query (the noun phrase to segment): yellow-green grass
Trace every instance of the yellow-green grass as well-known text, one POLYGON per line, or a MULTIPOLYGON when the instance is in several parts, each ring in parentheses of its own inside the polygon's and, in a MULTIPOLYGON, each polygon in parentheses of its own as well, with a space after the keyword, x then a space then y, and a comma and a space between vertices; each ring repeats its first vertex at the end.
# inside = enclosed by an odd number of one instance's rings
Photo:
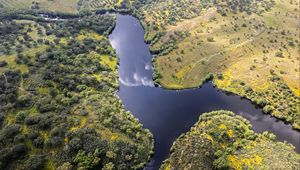
POLYGON ((0 4, 2 4, 3 5, 5 9, 30 9, 32 4, 32 0, 0 0, 0 4))
MULTIPOLYGON (((12 69, 19 70, 23 73, 29 72, 28 71, 28 66, 25 64, 17 64, 15 61, 17 54, 15 51, 12 51, 12 54, 0 56, 0 60, 3 60, 7 62, 8 64, 8 66, 4 67, 0 67, 0 73, 4 72, 5 70, 12 69)), ((28 20, 13 20, 16 22, 25 24, 24 29, 23 27, 23 32, 26 32, 29 28, 33 31, 29 32, 28 31, 28 35, 35 41, 39 39, 43 39, 47 40, 52 41, 55 39, 55 36, 51 35, 52 36, 45 36, 38 35, 37 27, 38 27, 45 29, 38 24, 36 28, 34 25, 36 22, 28 20)), ((47 45, 41 44, 43 45, 38 45, 40 46, 30 48, 24 47, 22 54, 25 56, 29 56, 31 60, 33 60, 35 55, 37 52, 41 52, 41 53, 45 51, 47 47, 47 45)), ((21 36, 17 37, 21 40, 23 39, 23 36, 21 36)), ((18 44, 18 41, 16 41, 16 44, 18 44)))
POLYGON ((91 10, 102 9, 102 8, 107 9, 114 9, 115 4, 116 5, 120 5, 121 4, 123 0, 92 0, 88 1, 84 1, 83 3, 83 7, 80 9, 87 9, 91 10))
MULTIPOLYGON (((183 17, 190 18, 191 18, 197 15, 197 12, 193 9, 201 10, 201 1, 199 0, 190 1, 188 0, 166 1, 162 0, 158 0, 151 3, 149 3, 144 6, 140 9, 141 13, 145 16, 145 22, 149 23, 153 22, 157 25, 159 29, 163 29, 165 25, 169 23, 168 22, 167 20, 171 17, 173 17, 174 21, 178 22, 183 20, 183 17), (175 14, 174 16, 174 11, 176 14, 176 12, 180 13, 184 12, 184 16, 177 15, 175 14)), ((150 30, 153 31, 155 30, 150 30)))
POLYGON ((45 0, 41 0, 40 4, 41 8, 41 9, 45 10, 49 10, 55 12, 62 12, 75 13, 79 12, 77 10, 77 1, 79 0, 51 0, 53 1, 45 0))
POLYGON ((8 63, 8 66, 0 68, 0 73, 3 73, 5 70, 10 69, 14 69, 19 70, 23 73, 28 72, 28 68, 27 65, 23 64, 16 64, 15 61, 16 56, 12 55, 8 56, 1 56, 0 58, 8 63))
POLYGON ((73 13, 77 13, 77 0, 50 0, 52 1, 46 0, 38 0, 34 1, 30 0, 0 0, 0 5, 1 3, 4 7, 4 9, 17 10, 26 10, 31 9, 32 6, 32 2, 37 2, 39 7, 39 9, 44 10, 56 12, 73 13))
MULTIPOLYGON (((6 70, 10 69, 19 70, 23 73, 29 72, 28 71, 28 66, 24 64, 17 64, 15 61, 17 54, 11 54, 13 55, 8 55, 0 56, 0 60, 3 60, 7 62, 8 64, 8 66, 0 68, 0 73, 4 72, 6 70)), ((36 48, 32 48, 28 49, 22 53, 25 55, 34 56, 37 52, 41 52, 45 51, 47 46, 45 45, 43 45, 36 48)))
POLYGON ((82 4, 80 7, 78 4, 78 0, 38 0, 34 1, 30 0, 0 0, 0 4, 2 4, 4 9, 15 10, 27 10, 32 9, 33 3, 33 2, 37 2, 39 8, 35 10, 43 10, 55 12, 70 13, 77 13, 83 10, 93 10, 105 8, 109 8, 113 9, 115 5, 120 5, 124 1, 122 0, 83 0, 82 4))
POLYGON ((299 41, 297 38, 299 30, 298 24, 299 18, 297 12, 299 8, 296 1, 292 1, 292 4, 277 0, 275 5, 271 10, 260 15, 253 14, 249 15, 244 13, 233 13, 227 12, 227 16, 220 16, 214 7, 201 12, 200 16, 179 22, 175 25, 166 27, 166 34, 160 38, 158 42, 152 44, 151 48, 155 49, 170 42, 172 36, 176 37, 176 48, 166 55, 156 57, 154 61, 154 67, 159 76, 156 81, 166 88, 173 89, 181 89, 198 87, 207 74, 212 73, 215 75, 214 84, 219 88, 248 98, 255 102, 262 96, 268 103, 273 108, 272 115, 286 120, 292 123, 294 128, 300 129, 300 111, 298 106, 300 93, 300 76, 299 49, 298 51, 299 41), (279 82, 287 85, 292 92, 293 104, 291 102, 289 96, 282 94, 280 84, 271 82, 271 78, 274 74, 279 76, 283 80, 279 82), (280 100, 274 100, 272 90, 278 92, 280 100), (177 32, 187 32, 188 36, 179 37, 177 32), (247 88, 253 90, 254 93, 250 95, 246 91, 247 88), (220 74, 223 78, 217 78, 220 74), (293 45, 289 44, 292 40, 293 45), (237 25, 236 29, 233 25, 237 25), (285 105, 289 102, 289 106, 285 105))
MULTIPOLYGON (((106 127, 102 126, 101 123, 97 123, 98 115, 95 113, 98 108, 96 106, 90 105, 90 100, 99 97, 96 95, 91 95, 88 99, 83 99, 79 105, 74 107, 72 111, 72 118, 77 120, 77 123, 69 130, 74 131, 79 130, 79 129, 87 127, 97 129, 97 134, 98 132, 101 137, 101 139, 115 142, 116 141, 124 141, 129 143, 134 144, 134 141, 127 136, 123 134, 118 131, 115 131, 106 127), (87 116, 80 116, 80 110, 81 110, 83 109, 87 112, 87 116)), ((102 99, 102 103, 109 103, 109 101, 103 101, 106 99, 102 99)))
POLYGON ((103 39, 103 36, 100 35, 93 31, 87 30, 82 30, 78 36, 77 37, 78 40, 81 41, 85 39, 85 38, 89 38, 97 40, 99 40, 103 39))
MULTIPOLYGON (((48 36, 44 35, 39 35, 37 29, 37 28, 38 27, 42 28, 43 32, 45 32, 45 28, 35 22, 30 20, 14 20, 15 22, 25 24, 24 29, 23 27, 23 32, 26 32, 29 28, 33 31, 27 33, 35 42, 39 39, 49 40, 50 42, 57 38, 53 35, 48 36), (35 26, 33 25, 37 24, 37 26, 37 27, 35 26)), ((29 70, 28 71, 28 66, 25 64, 17 64, 15 61, 17 57, 17 53, 13 50, 12 54, 0 56, 0 60, 2 61, 6 61, 8 65, 4 67, 0 67, 0 73, 2 73, 7 70, 11 69, 16 70, 20 70, 22 74, 23 73, 27 73, 29 70)), ((23 50, 22 54, 25 56, 29 56, 31 60, 35 60, 34 59, 35 54, 39 52, 42 53, 46 51, 47 45, 43 44, 30 48, 24 47, 23 50)), ((21 36, 17 37, 21 40, 23 39, 23 36, 21 36)), ((61 40, 62 44, 65 40, 65 44, 66 42, 65 38, 61 40)), ((95 34, 93 37, 99 38, 100 37, 95 34)), ((18 44, 18 41, 16 41, 16 44, 18 44)))
POLYGON ((200 16, 192 19, 181 22, 174 26, 168 26, 166 35, 161 38, 157 43, 153 45, 153 48, 160 46, 168 41, 170 36, 176 31, 187 31, 191 35, 176 42, 178 47, 167 55, 158 57, 154 62, 155 68, 163 77, 158 81, 166 87, 174 86, 174 84, 187 88, 195 87, 199 86, 200 81, 208 72, 217 73, 221 73, 229 70, 234 72, 233 76, 240 78, 254 88, 259 84, 267 83, 267 79, 270 69, 274 69, 276 73, 283 72, 282 76, 291 89, 297 94, 297 89, 299 89, 299 58, 297 48, 287 46, 289 53, 284 50, 283 54, 284 58, 275 57, 275 53, 281 48, 280 42, 287 44, 286 37, 296 38, 298 30, 297 26, 298 22, 297 12, 293 10, 297 9, 296 2, 292 5, 281 1, 276 1, 275 7, 270 11, 260 16, 254 14, 250 15, 238 13, 239 14, 230 14, 225 17, 221 16, 212 8, 202 12, 200 16), (283 37, 280 30, 290 31, 291 34, 283 37), (238 25, 240 30, 235 31, 231 28, 233 23, 238 25), (269 53, 263 53, 262 45, 268 46, 269 53), (270 27, 278 27, 279 31, 272 31, 268 33, 270 27), (206 41, 208 37, 213 37, 215 41, 211 42, 206 41), (269 43, 272 38, 278 40, 278 43, 269 43), (265 26, 260 28, 255 26, 259 24, 265 24, 265 26), (253 64, 258 69, 249 70, 253 64), (282 12, 275 17, 274 13, 279 11, 282 12), (175 60, 179 57, 183 58, 181 62, 175 60), (246 23, 247 27, 242 27, 242 23, 246 23), (231 17, 239 17, 235 21, 231 17), (267 60, 262 62, 263 58, 267 58, 267 60), (187 65, 190 69, 186 72, 187 65), (286 16, 286 12, 289 12, 289 16, 286 16), (255 78, 258 74, 259 78, 255 78))
POLYGON ((117 59, 108 55, 102 55, 101 58, 100 64, 101 62, 101 64, 106 66, 110 68, 111 70, 115 71, 117 67, 117 63, 118 63, 117 59))
MULTIPOLYGON (((90 56, 91 57, 99 59, 101 65, 113 71, 116 71, 118 63, 118 59, 109 55, 99 55, 99 54, 95 52, 92 52, 89 54, 90 56)), ((98 78, 102 77, 100 75, 96 75, 96 77, 100 77, 98 78)))

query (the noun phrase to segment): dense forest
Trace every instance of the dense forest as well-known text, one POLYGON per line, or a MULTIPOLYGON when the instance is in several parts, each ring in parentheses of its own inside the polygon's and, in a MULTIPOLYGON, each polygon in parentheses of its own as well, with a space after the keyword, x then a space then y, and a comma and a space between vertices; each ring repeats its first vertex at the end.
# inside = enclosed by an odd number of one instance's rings
POLYGON ((117 64, 118 60, 107 38, 115 23, 115 18, 111 15, 92 15, 64 21, 42 22, 36 22, 28 20, 1 20, 0 25, 0 47, 1 51, 0 66, 0 160, 0 169, 100 169, 141 169, 149 159, 153 145, 151 133, 143 128, 141 124, 129 112, 125 111, 119 99, 115 93, 118 88, 117 64))
POLYGON ((236 116, 233 112, 221 110, 202 114, 198 122, 192 127, 190 131, 178 138, 174 143, 171 149, 171 154, 161 167, 162 170, 179 169, 188 169, 192 170, 197 169, 288 169, 293 170, 299 168, 300 157, 299 154, 295 153, 293 146, 284 142, 275 142, 275 135, 267 132, 260 134, 256 133, 251 130, 251 124, 245 119, 240 116, 236 116))

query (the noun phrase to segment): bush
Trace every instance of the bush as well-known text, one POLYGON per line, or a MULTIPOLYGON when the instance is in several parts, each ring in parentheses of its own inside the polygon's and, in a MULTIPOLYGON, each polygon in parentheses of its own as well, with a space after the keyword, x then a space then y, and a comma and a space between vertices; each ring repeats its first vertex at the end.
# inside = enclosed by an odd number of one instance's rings
POLYGON ((39 134, 38 131, 34 130, 31 130, 28 135, 28 138, 32 140, 34 140, 34 139, 38 138, 39 134))
MULTIPOLYGON (((14 159, 19 158, 24 156, 28 149, 25 144, 21 143, 22 144, 18 144, 14 146, 13 146, 7 154, 7 158, 9 159, 14 159)), ((14 160, 10 160, 12 161, 14 160)))
POLYGON ((29 107, 31 104, 31 97, 28 95, 22 95, 17 98, 17 104, 16 102, 17 107, 29 107))
POLYGON ((40 170, 44 168, 44 164, 46 160, 45 161, 45 156, 41 155, 33 155, 35 156, 31 156, 25 163, 25 168, 29 170, 40 170))
POLYGON ((4 115, 0 113, 0 128, 5 119, 4 115))
POLYGON ((207 40, 209 42, 214 42, 214 38, 212 37, 208 37, 207 40))
POLYGON ((40 119, 40 117, 38 116, 29 116, 31 117, 26 117, 25 120, 25 124, 28 125, 34 125, 38 123, 39 123, 40 119))
POLYGON ((24 142, 25 138, 25 136, 23 134, 19 134, 15 136, 14 139, 14 143, 19 143, 24 142))
POLYGON ((42 148, 44 144, 44 142, 43 138, 39 137, 37 137, 37 138, 33 140, 33 145, 38 148, 42 148))
POLYGON ((223 78, 224 78, 222 73, 218 73, 217 76, 217 77, 219 80, 223 80, 223 78))
POLYGON ((82 150, 78 152, 74 160, 74 162, 78 165, 76 166, 80 169, 84 169, 87 170, 92 169, 97 166, 100 162, 100 158, 97 157, 89 153, 90 154, 87 154, 83 151, 82 150))
POLYGON ((7 62, 3 60, 4 61, 0 61, 0 67, 4 67, 7 66, 8 63, 7 62))
POLYGON ((282 58, 283 57, 283 53, 279 51, 275 53, 275 56, 278 57, 282 58))
POLYGON ((13 125, 10 125, 4 128, 1 134, 1 136, 4 138, 2 139, 6 139, 13 138, 13 137, 21 132, 21 128, 20 125, 15 124, 11 124, 13 125))
POLYGON ((26 116, 25 112, 21 112, 23 111, 20 112, 17 114, 15 119, 16 123, 20 123, 19 124, 23 123, 26 117, 26 116))
POLYGON ((272 106, 268 105, 266 105, 263 109, 264 112, 267 113, 271 113, 274 109, 272 106))
POLYGON ((265 100, 266 99, 260 98, 256 100, 256 103, 261 106, 264 107, 267 103, 267 101, 265 100))

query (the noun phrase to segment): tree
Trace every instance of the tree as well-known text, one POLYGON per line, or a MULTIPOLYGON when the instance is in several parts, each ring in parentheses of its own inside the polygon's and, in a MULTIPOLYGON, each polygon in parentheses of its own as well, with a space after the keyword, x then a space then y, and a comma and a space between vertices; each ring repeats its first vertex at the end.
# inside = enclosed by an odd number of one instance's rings
POLYGON ((31 104, 31 97, 28 95, 22 95, 18 97, 16 105, 19 107, 29 107, 31 104))
POLYGON ((114 164, 112 162, 108 162, 110 163, 105 164, 103 168, 101 169, 104 170, 113 170, 114 168, 114 164))
POLYGON ((256 103, 261 106, 264 107, 267 103, 267 101, 265 100, 266 99, 260 98, 256 100, 256 103))
POLYGON ((72 170, 72 166, 73 167, 69 162, 67 162, 57 168, 57 170, 72 170))
POLYGON ((20 112, 17 114, 15 119, 16 123, 20 123, 19 124, 23 123, 25 118, 26 118, 26 116, 25 112, 21 112, 23 111, 20 112))
POLYGON ((14 124, 7 126, 3 129, 1 135, 0 135, 1 137, 0 138, 4 138, 2 139, 4 140, 8 138, 12 138, 21 132, 21 128, 20 125, 14 124))
POLYGON ((264 112, 267 113, 271 113, 274 109, 272 106, 268 105, 266 105, 263 109, 264 112))
POLYGON ((45 158, 45 156, 41 155, 34 155, 32 156, 26 161, 25 166, 26 169, 34 170, 38 170, 43 169, 45 161, 46 161, 45 158))
POLYGON ((214 42, 214 38, 212 37, 208 37, 207 40, 209 42, 214 42))
POLYGON ((8 63, 4 60, 2 61, 0 61, 0 67, 4 67, 7 66, 8 63))
POLYGON ((283 53, 280 51, 276 52, 275 55, 277 57, 281 57, 282 58, 283 57, 283 53))
POLYGON ((85 170, 92 169, 99 164, 100 160, 101 159, 89 153, 87 155, 85 151, 80 150, 77 154, 74 160, 75 163, 77 163, 77 166, 79 170, 85 170))
POLYGON ((182 62, 182 61, 181 57, 177 57, 176 60, 178 62, 182 62))

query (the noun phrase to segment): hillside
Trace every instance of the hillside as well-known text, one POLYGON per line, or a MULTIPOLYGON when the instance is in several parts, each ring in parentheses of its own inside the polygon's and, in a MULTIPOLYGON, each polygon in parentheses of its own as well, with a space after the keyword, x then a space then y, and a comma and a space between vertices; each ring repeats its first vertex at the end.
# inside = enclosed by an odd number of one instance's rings
POLYGON ((1 20, 0 25, 0 139, 0 169, 86 169, 98 168, 109 169, 139 169, 145 166, 152 152, 153 144, 151 133, 143 127, 133 115, 124 109, 122 103, 116 95, 118 88, 118 82, 117 67, 118 59, 108 40, 108 35, 115 24, 115 17, 111 15, 92 15, 66 21, 46 22, 38 22, 27 20, 1 20))
POLYGON ((285 2, 281 0, 271 1, 243 1, 244 4, 233 0, 225 2, 207 3, 196 1, 183 2, 159 1, 140 8, 141 14, 146 30, 146 38, 151 44, 151 51, 159 56, 154 59, 155 72, 154 77, 157 83, 168 89, 180 89, 197 87, 213 75, 215 85, 220 89, 234 93, 247 98, 264 108, 265 112, 292 123, 294 128, 300 129, 300 96, 299 44, 298 36, 299 30, 299 5, 297 1, 285 2))
MULTIPOLYGON (((144 167, 153 152, 153 137, 149 130, 145 129, 133 115, 126 110, 116 94, 119 88, 117 71, 118 59, 108 40, 108 36, 116 24, 114 14, 104 14, 108 12, 122 12, 138 17, 145 30, 145 41, 149 43, 151 52, 155 57, 153 61, 154 71, 153 80, 164 88, 174 90, 199 87, 208 80, 212 80, 217 88, 249 99, 265 112, 292 124, 295 129, 300 130, 300 111, 299 2, 295 0, 226 0, 205 1, 201 0, 0 0, 0 169, 57 169, 61 170, 74 169, 140 169, 144 167), (46 19, 39 14, 45 14, 46 19)), ((222 169, 226 168, 241 169, 298 169, 300 158, 291 145, 275 141, 275 135, 267 133, 259 134, 252 131, 250 123, 243 118, 226 111, 215 111, 201 116, 199 121, 188 133, 183 135, 175 142, 169 159, 162 165, 161 169, 196 169, 200 167, 222 169)))
POLYGON ((161 167, 162 170, 179 169, 191 170, 196 169, 279 169, 289 169, 291 170, 299 168, 300 155, 295 152, 290 144, 275 141, 275 135, 268 133, 259 134, 252 132, 250 123, 247 120, 228 111, 223 111, 221 110, 202 114, 198 122, 192 127, 190 131, 178 138, 174 143, 171 149, 171 154, 161 167))
POLYGON ((65 13, 76 14, 83 11, 93 11, 103 9, 114 9, 121 8, 123 4, 123 0, 0 0, 0 10, 26 11, 30 10, 35 11, 48 11, 52 12, 65 13))

